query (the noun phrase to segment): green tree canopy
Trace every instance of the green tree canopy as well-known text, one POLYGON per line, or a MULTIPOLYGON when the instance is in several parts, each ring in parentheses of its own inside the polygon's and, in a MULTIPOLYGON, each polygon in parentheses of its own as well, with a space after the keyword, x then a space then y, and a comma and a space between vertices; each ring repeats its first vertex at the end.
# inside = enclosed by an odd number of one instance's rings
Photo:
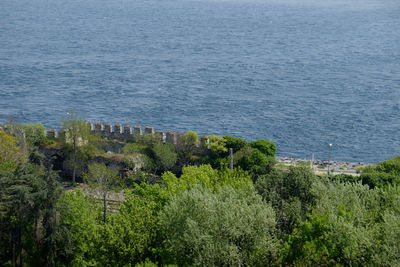
POLYGON ((157 171, 160 173, 169 170, 173 167, 177 160, 177 155, 174 150, 174 145, 169 143, 159 143, 154 145, 152 149, 154 160, 155 166, 157 166, 157 171))
POLYGON ((57 204, 60 193, 59 187, 57 181, 57 175, 52 171, 41 166, 26 163, 17 165, 16 169, 0 172, 0 265, 5 266, 38 266, 46 263, 53 264, 60 263, 66 256, 65 250, 68 244, 68 234, 67 229, 60 224, 57 219, 59 211, 57 204))
POLYGON ((71 145, 71 157, 68 163, 72 169, 72 182, 76 182, 76 176, 77 170, 82 164, 82 156, 84 153, 79 152, 83 152, 80 148, 82 145, 87 144, 90 134, 90 130, 86 123, 74 112, 70 112, 67 118, 61 118, 62 124, 63 122, 63 127, 66 131, 66 140, 65 138, 66 144, 71 145))
POLYGON ((101 266, 134 266, 136 263, 144 261, 147 257, 151 256, 151 249, 156 246, 155 242, 158 218, 157 217, 157 203, 149 199, 140 197, 126 190, 125 195, 125 200, 121 205, 118 213, 110 217, 110 221, 105 225, 103 245, 101 248, 101 266))
POLYGON ((349 266, 370 266, 374 265, 385 266, 397 265, 400 260, 392 253, 400 250, 400 244, 393 241, 400 233, 397 224, 400 220, 398 207, 394 208, 393 204, 398 202, 398 196, 395 201, 393 192, 399 192, 397 188, 389 195, 381 189, 371 189, 367 186, 359 183, 324 183, 320 182, 315 184, 314 189, 318 195, 316 204, 308 219, 302 223, 298 229, 293 232, 285 246, 282 255, 284 265, 306 264, 311 265, 331 265, 335 264, 349 266), (384 202, 388 205, 381 206, 384 202))
POLYGON ((178 137, 178 141, 176 146, 176 150, 178 155, 178 161, 182 167, 183 166, 188 165, 193 159, 193 154, 198 143, 198 134, 192 131, 189 131, 185 134, 183 134, 178 137))
POLYGON ((228 136, 224 136, 223 139, 224 139, 226 144, 225 146, 228 148, 232 148, 234 153, 238 151, 247 145, 247 143, 244 139, 237 137, 228 136))
POLYGON ((196 186, 178 195, 172 196, 160 215, 160 225, 163 236, 164 258, 164 263, 174 263, 179 265, 212 266, 268 265, 277 253, 278 243, 274 236, 275 216, 272 208, 264 203, 255 191, 243 190, 236 191, 230 187, 224 187, 214 193, 206 187, 196 186))
POLYGON ((311 209, 316 200, 316 196, 312 189, 316 179, 316 177, 309 168, 303 167, 289 167, 288 172, 274 169, 272 172, 258 179, 256 186, 257 191, 267 202, 271 203, 277 214, 278 225, 281 232, 290 233, 295 226, 296 223, 304 219, 307 212, 311 211, 311 209))
POLYGON ((72 255, 69 266, 98 266, 101 257, 99 248, 102 246, 104 227, 100 222, 102 216, 101 207, 97 201, 84 194, 84 193, 80 188, 66 192, 62 197, 60 201, 65 208, 62 211, 61 215, 62 223, 68 227, 71 236, 72 244, 72 255))
POLYGON ((102 195, 103 203, 103 219, 104 223, 106 222, 107 202, 107 196, 109 191, 111 191, 112 187, 116 185, 121 183, 121 180, 118 174, 118 170, 111 169, 104 164, 99 164, 95 163, 88 166, 88 171, 84 175, 84 180, 90 185, 96 189, 100 190, 102 195))
POLYGON ((375 165, 369 166, 364 169, 360 177, 363 184, 367 184, 372 188, 377 187, 381 187, 389 185, 395 185, 400 184, 400 156, 381 162, 375 165))
POLYGON ((245 172, 239 169, 235 169, 234 171, 229 171, 226 167, 221 170, 215 170, 209 165, 202 165, 198 167, 192 166, 183 167, 182 174, 178 179, 173 173, 169 172, 164 173, 162 177, 162 181, 165 185, 168 192, 172 194, 177 194, 189 189, 195 185, 202 185, 213 191, 215 191, 225 186, 230 186, 236 189, 253 187, 253 185, 249 175, 245 172))
POLYGON ((22 127, 23 131, 24 131, 27 142, 32 146, 38 146, 42 144, 46 141, 46 137, 45 128, 41 123, 37 123, 35 124, 24 124, 22 127))
POLYGON ((276 150, 276 146, 272 141, 264 140, 256 140, 258 141, 253 141, 249 143, 248 143, 250 147, 258 149, 261 152, 267 156, 269 156, 274 157, 275 155, 276 150))
POLYGON ((240 167, 243 169, 252 173, 254 180, 260 175, 268 173, 272 168, 275 163, 274 157, 269 157, 264 154, 257 149, 251 147, 245 146, 233 155, 233 161, 235 167, 240 167))
POLYGON ((14 168, 15 168, 16 164, 22 160, 23 158, 23 153, 21 149, 17 144, 16 138, 12 136, 1 130, 0 131, 0 171, 3 170, 10 170, 14 168))

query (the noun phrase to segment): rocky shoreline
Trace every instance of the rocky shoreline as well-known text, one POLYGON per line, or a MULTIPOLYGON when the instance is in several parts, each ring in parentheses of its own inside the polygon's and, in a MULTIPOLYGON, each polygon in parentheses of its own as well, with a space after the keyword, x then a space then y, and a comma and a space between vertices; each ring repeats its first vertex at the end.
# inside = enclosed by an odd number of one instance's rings
POLYGON ((334 175, 339 174, 343 174, 358 175, 361 170, 367 166, 371 165, 370 163, 360 162, 345 162, 333 160, 327 161, 329 160, 324 160, 314 159, 311 166, 311 159, 306 159, 287 157, 280 156, 276 156, 276 161, 285 165, 293 165, 310 164, 310 165, 315 173, 319 174, 323 174, 327 173, 329 168, 330 173, 334 175))

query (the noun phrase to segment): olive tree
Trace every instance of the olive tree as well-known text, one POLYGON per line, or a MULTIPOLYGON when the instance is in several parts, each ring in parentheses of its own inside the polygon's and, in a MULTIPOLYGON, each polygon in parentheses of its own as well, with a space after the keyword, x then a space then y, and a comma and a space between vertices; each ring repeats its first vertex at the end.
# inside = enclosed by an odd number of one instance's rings
POLYGON ((278 244, 274 236, 275 216, 273 209, 264 203, 254 190, 235 190, 230 187, 225 187, 214 193, 207 188, 199 185, 180 194, 172 196, 170 200, 166 205, 160 215, 160 230, 163 236, 163 257, 164 263, 173 263, 182 266, 222 266, 269 265, 276 255, 278 244))
POLYGON ((285 233, 290 233, 296 224, 302 220, 304 220, 307 212, 311 211, 311 209, 316 200, 316 194, 312 190, 316 177, 309 168, 301 167, 290 167, 288 171, 282 171, 274 169, 271 173, 261 177, 256 184, 256 189, 263 199, 272 205, 276 212, 279 230, 285 233))

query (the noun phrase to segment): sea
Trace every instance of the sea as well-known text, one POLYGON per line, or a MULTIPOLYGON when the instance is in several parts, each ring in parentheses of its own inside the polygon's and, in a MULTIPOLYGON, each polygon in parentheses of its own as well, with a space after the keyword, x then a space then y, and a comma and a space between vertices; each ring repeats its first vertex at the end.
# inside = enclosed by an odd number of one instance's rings
POLYGON ((152 126, 159 130, 185 132, 192 130, 201 135, 228 135, 240 137, 250 141, 260 139, 272 140, 277 146, 277 155, 302 158, 332 159, 344 161, 377 163, 400 154, 400 0, 0 0, 0 124, 12 119, 20 123, 42 123, 48 128, 61 128, 61 119, 73 110, 85 120, 146 126, 152 126))

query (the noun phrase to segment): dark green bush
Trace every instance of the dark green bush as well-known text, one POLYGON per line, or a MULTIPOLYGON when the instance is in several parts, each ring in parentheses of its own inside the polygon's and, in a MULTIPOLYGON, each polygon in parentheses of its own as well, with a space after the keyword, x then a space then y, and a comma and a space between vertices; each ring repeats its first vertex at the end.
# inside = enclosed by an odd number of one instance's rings
POLYGON ((233 150, 233 152, 237 152, 238 151, 247 145, 247 143, 244 139, 236 137, 228 136, 224 136, 223 139, 225 139, 225 147, 229 149, 230 148, 234 149, 233 150))
POLYGON ((258 141, 253 141, 249 143, 249 146, 257 149, 267 156, 271 156, 274 157, 275 155, 276 150, 276 146, 272 141, 264 140, 256 140, 258 141))
POLYGON ((265 174, 269 172, 272 168, 275 163, 274 157, 269 157, 264 154, 257 149, 245 146, 247 147, 244 147, 233 155, 234 165, 236 167, 240 167, 244 170, 249 171, 253 174, 253 176, 265 174))
POLYGON ((257 191, 263 198, 267 202, 271 203, 277 214, 278 227, 281 233, 290 233, 298 222, 305 219, 306 213, 310 211, 315 201, 316 196, 312 191, 313 183, 316 181, 316 177, 309 168, 301 167, 289 167, 289 172, 277 170, 275 169, 270 173, 258 179, 256 186, 257 191))

